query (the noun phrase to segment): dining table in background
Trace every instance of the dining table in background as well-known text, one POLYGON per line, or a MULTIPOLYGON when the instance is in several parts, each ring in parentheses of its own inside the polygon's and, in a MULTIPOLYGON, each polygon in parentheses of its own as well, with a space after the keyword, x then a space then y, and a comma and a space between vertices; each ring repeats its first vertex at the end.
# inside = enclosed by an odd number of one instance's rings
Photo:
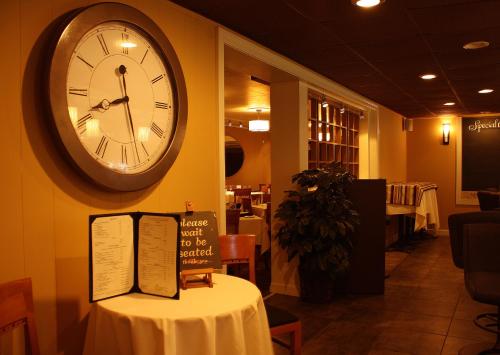
POLYGON ((244 279, 217 273, 213 275, 213 288, 205 287, 180 290, 180 300, 135 293, 99 301, 92 305, 87 328, 84 351, 84 355, 108 355, 112 354, 129 355, 205 355, 238 354, 267 355, 274 354, 266 312, 260 291, 255 285, 244 279))
POLYGON ((414 231, 417 231, 421 229, 427 229, 430 225, 436 232, 440 227, 436 188, 432 188, 422 192, 421 198, 418 205, 393 204, 387 203, 386 206, 386 215, 413 215, 415 218, 415 222, 414 231))
POLYGON ((239 224, 239 234, 252 234, 256 236, 256 245, 260 245, 260 250, 261 254, 268 250, 270 247, 270 241, 268 235, 268 228, 265 219, 255 215, 245 216, 240 217, 239 224))
MULTIPOLYGON (((251 195, 252 199, 257 201, 258 203, 262 202, 262 197, 263 199, 264 192, 256 191, 252 191, 250 195, 251 195)), ((226 204, 235 202, 234 191, 227 191, 226 189, 225 194, 225 200, 226 204)))

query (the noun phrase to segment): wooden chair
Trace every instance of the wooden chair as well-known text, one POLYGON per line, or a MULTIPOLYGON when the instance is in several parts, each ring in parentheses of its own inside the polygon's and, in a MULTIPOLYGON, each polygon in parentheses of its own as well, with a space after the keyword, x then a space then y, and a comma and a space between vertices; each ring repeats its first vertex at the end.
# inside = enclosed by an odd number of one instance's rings
POLYGON ((242 197, 241 199, 242 209, 243 211, 248 212, 252 212, 252 202, 251 198, 247 197, 242 197))
POLYGON ((237 203, 241 203, 241 199, 242 197, 246 197, 250 198, 251 196, 251 188, 241 188, 239 189, 235 189, 233 190, 234 194, 234 202, 237 203))
MULTIPOLYGON (((301 322, 296 316, 284 310, 265 303, 266 311, 268 318, 272 340, 277 343, 288 348, 293 355, 300 355, 301 351, 301 322), (291 343, 287 344, 273 336, 290 333, 291 343)), ((219 236, 220 250, 221 259, 222 263, 226 265, 248 263, 249 267, 249 280, 256 285, 255 274, 255 235, 242 234, 240 235, 225 235, 219 236)))
POLYGON ((31 279, 25 278, 0 285, 0 336, 20 326, 24 326, 25 341, 27 354, 36 355, 40 354, 39 350, 34 313, 31 279))
POLYGON ((255 235, 249 234, 230 234, 228 235, 223 235, 219 236, 221 262, 225 265, 244 264, 248 264, 248 280, 256 285, 255 268, 255 235))
POLYGON ((271 202, 271 194, 267 193, 264 193, 262 196, 262 203, 266 203, 271 202))
POLYGON ((238 234, 239 232, 239 228, 240 210, 238 209, 227 209, 226 212, 226 233, 231 234, 238 234))

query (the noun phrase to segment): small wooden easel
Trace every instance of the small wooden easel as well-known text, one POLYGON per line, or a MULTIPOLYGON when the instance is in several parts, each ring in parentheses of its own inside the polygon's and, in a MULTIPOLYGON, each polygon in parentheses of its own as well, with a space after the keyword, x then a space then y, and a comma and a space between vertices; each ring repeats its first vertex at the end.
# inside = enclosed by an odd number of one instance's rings
POLYGON ((205 269, 197 269, 187 270, 181 271, 181 281, 180 279, 182 289, 202 287, 207 287, 213 288, 212 275, 214 268, 207 268, 205 269), (201 278, 199 277, 192 278, 197 275, 203 275, 201 278))
MULTIPOLYGON (((184 291, 189 288, 208 287, 212 288, 213 286, 212 278, 213 268, 205 268, 203 269, 198 269, 184 270, 180 272, 180 278, 181 287, 184 291), (202 275, 201 277, 196 275, 202 275)), ((186 201, 186 212, 193 212, 193 206, 191 201, 186 201)))

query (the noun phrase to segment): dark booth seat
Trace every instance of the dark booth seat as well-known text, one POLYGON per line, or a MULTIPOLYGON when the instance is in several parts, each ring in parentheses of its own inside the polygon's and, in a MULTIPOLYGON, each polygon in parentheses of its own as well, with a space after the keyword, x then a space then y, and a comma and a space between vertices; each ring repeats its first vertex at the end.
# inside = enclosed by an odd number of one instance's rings
POLYGON ((479 302, 497 306, 497 313, 484 313, 477 316, 473 322, 480 328, 497 335, 495 344, 480 343, 467 346, 460 350, 459 354, 487 354, 500 353, 500 260, 499 256, 500 246, 500 211, 493 211, 489 212, 475 212, 450 215, 448 220, 452 253, 454 262, 457 267, 464 269, 464 279, 467 290, 473 299, 479 302))
POLYGON ((479 204, 481 211, 486 211, 498 209, 500 208, 500 192, 484 191, 478 191, 477 194, 479 204))

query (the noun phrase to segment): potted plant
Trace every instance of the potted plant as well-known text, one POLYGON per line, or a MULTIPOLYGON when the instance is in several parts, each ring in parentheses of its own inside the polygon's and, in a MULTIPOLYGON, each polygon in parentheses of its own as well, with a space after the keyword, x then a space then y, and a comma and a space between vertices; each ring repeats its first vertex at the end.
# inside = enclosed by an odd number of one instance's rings
POLYGON ((293 176, 291 181, 297 184, 297 190, 286 191, 286 196, 276 211, 275 216, 279 221, 277 236, 280 247, 287 251, 289 261, 298 255, 301 298, 305 301, 319 303, 332 301, 334 280, 340 274, 348 269, 352 245, 352 236, 356 226, 359 222, 359 217, 352 204, 346 195, 346 189, 352 182, 354 177, 338 163, 334 162, 323 168, 306 170, 293 176))

